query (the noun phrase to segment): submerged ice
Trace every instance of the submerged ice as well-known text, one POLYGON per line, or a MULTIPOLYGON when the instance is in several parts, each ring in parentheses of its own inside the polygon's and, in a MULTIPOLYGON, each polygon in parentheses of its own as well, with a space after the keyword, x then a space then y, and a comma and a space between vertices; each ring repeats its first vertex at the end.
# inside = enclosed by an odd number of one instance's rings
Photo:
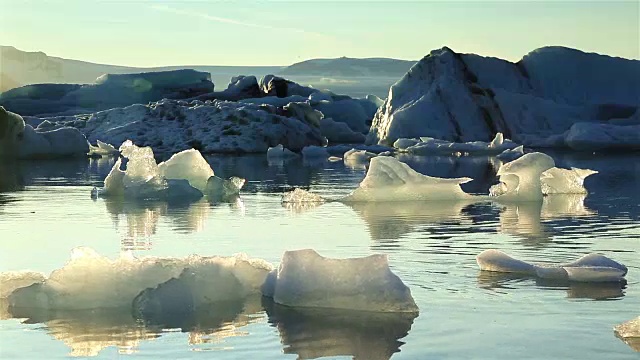
POLYGON ((605 256, 597 254, 592 254, 586 255, 573 262, 554 266, 529 263, 513 258, 498 250, 492 249, 481 252, 476 258, 478 264, 481 270, 486 271, 521 274, 531 276, 536 276, 540 278, 552 280, 560 280, 580 282, 617 282, 624 281, 624 277, 628 270, 626 266, 615 261, 605 256))

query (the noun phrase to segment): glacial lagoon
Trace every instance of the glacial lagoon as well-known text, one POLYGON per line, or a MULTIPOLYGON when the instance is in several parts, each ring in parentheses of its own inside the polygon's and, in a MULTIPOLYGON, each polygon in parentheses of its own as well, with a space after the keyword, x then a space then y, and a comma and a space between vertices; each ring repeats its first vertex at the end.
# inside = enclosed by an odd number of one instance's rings
MULTIPOLYGON (((217 304, 174 322, 142 323, 125 311, 27 311, 23 314, 10 314, 2 307, 0 325, 0 358, 66 358, 74 355, 113 358, 121 354, 154 358, 222 358, 299 359, 319 358, 394 359, 527 358, 634 359, 638 352, 615 336, 613 327, 638 316, 640 308, 640 154, 552 153, 557 166, 598 170, 584 182, 588 195, 552 195, 541 202, 502 204, 490 201, 437 201, 301 204, 281 204, 282 194, 298 187, 331 199, 349 194, 365 176, 365 168, 340 162, 308 161, 299 158, 271 161, 264 155, 206 157, 218 177, 237 176, 248 180, 239 197, 228 202, 211 204, 205 199, 187 205, 90 198, 92 188, 101 184, 113 165, 114 159, 95 159, 18 162, 0 164, 0 272, 28 270, 49 274, 69 261, 73 248, 88 247, 105 257, 134 256, 185 257, 192 254, 230 256, 239 252, 277 264, 286 250, 312 248, 324 256, 340 258, 387 254, 392 271, 408 285, 420 311, 418 316, 285 307, 259 297, 217 304), (551 282, 526 276, 480 272, 475 258, 482 250, 497 248, 521 260, 557 264, 571 261, 596 251, 628 266, 627 283, 573 283, 551 282)), ((493 157, 397 156, 420 173, 440 177, 470 177, 474 180, 461 186, 468 193, 485 193, 496 180, 493 157)), ((98 288, 105 279, 85 279, 98 288)))

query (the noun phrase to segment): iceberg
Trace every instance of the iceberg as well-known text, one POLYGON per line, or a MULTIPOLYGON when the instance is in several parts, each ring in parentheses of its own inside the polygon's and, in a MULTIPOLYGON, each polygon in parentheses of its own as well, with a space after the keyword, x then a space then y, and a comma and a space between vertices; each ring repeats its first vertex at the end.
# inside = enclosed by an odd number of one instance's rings
POLYGON ((515 259, 498 250, 492 249, 481 252, 476 258, 478 265, 482 271, 488 271, 506 273, 512 273, 539 277, 544 279, 553 280, 583 282, 623 282, 628 270, 626 266, 604 256, 597 254, 592 254, 586 255, 573 262, 556 266, 538 265, 529 263, 515 259))
POLYGON ((70 261, 61 268, 53 271, 49 276, 25 287, 25 282, 14 283, 14 289, 9 292, 8 298, 10 309, 27 308, 50 310, 73 310, 118 308, 131 309, 135 298, 147 289, 155 287, 172 279, 189 279, 187 285, 196 305, 217 301, 241 299, 251 294, 259 294, 262 285, 273 266, 262 259, 251 259, 245 255, 238 255, 230 257, 203 257, 194 255, 184 258, 165 258, 147 257, 137 258, 125 255, 113 260, 100 255, 90 248, 81 247, 73 249, 70 261))
POLYGON ((88 155, 91 157, 114 156, 119 155, 120 151, 112 145, 103 142, 97 139, 97 145, 95 146, 89 144, 89 151, 88 155))
POLYGON ((432 177, 421 174, 412 169, 406 164, 401 162, 394 158, 385 156, 379 156, 371 159, 366 176, 357 189, 347 196, 341 199, 342 202, 372 201, 404 201, 427 200, 458 200, 469 199, 473 196, 461 190, 460 185, 469 182, 472 178, 460 178, 448 179, 432 177))
POLYGON ((0 158, 13 159, 35 159, 86 156, 89 150, 89 145, 84 135, 77 129, 70 127, 61 127, 57 129, 49 131, 40 131, 25 123, 24 119, 19 115, 9 111, 6 111, 4 107, 0 106, 0 158))
POLYGON ((371 158, 378 156, 378 154, 364 150, 358 150, 354 148, 344 153, 343 160, 346 166, 356 169, 365 169, 369 162, 371 158))
POLYGON ((275 303, 292 307, 341 309, 380 312, 403 313, 418 313, 418 308, 413 299, 409 288, 390 270, 386 255, 373 255, 361 258, 341 259, 324 258, 312 249, 286 251, 278 268, 270 273, 262 289, 263 295, 273 298, 275 303))
POLYGON ((281 144, 276 145, 278 146, 273 147, 269 147, 267 151, 267 157, 270 159, 280 159, 290 157, 297 157, 298 155, 290 150, 282 146, 284 145, 281 144))
POLYGON ((457 53, 446 47, 432 51, 417 63, 398 81, 390 88, 388 97, 375 114, 366 143, 392 144, 398 139, 425 136, 452 142, 488 141, 499 132, 525 146, 557 146, 585 150, 596 150, 612 148, 638 149, 637 113, 640 94, 640 61, 606 56, 562 47, 554 46, 536 49, 515 63, 491 57, 457 53))
POLYGON ((164 200, 172 202, 191 202, 196 201, 205 195, 213 202, 222 201, 227 201, 238 195, 239 191, 245 183, 244 179, 234 177, 225 180, 216 176, 208 163, 197 150, 193 149, 186 150, 176 154, 166 161, 157 165, 151 147, 138 147, 128 140, 119 149, 122 155, 116 162, 105 179, 103 189, 94 189, 91 196, 114 197, 121 197, 138 200, 164 200))
POLYGON ((158 166, 158 171, 159 175, 163 176, 167 179, 186 179, 192 187, 204 192, 210 177, 214 176, 214 172, 206 160, 202 156, 200 152, 194 149, 185 150, 173 155, 167 161, 161 162, 158 166))
POLYGON ((12 111, 25 115, 43 117, 58 114, 68 115, 75 114, 83 114, 136 104, 144 104, 165 98, 176 99, 185 99, 213 91, 214 86, 209 73, 187 69, 177 70, 131 74, 105 74, 97 78, 93 84, 83 85, 59 84, 41 84, 29 85, 7 91, 0 95, 0 104, 12 111))
POLYGON ((622 340, 633 349, 640 352, 640 316, 636 318, 615 326, 614 331, 615 335, 622 340))

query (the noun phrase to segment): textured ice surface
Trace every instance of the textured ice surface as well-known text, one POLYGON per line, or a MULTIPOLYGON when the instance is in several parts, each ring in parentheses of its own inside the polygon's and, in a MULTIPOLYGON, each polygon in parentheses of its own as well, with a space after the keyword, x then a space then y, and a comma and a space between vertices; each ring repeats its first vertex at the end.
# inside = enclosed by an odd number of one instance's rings
POLYGON ((498 250, 492 249, 481 252, 476 258, 477 262, 481 270, 487 271, 524 274, 552 280, 565 280, 579 282, 622 282, 627 272, 627 267, 605 256, 597 254, 589 254, 573 262, 556 266, 531 264, 520 260, 515 259, 498 250))
POLYGON ((623 340, 627 344, 636 351, 640 352, 640 316, 636 318, 615 326, 614 329, 616 336, 623 340))
POLYGON ((345 165, 351 168, 360 168, 364 169, 369 162, 371 158, 376 157, 378 154, 363 150, 352 149, 344 153, 343 158, 345 165))
POLYGON ((95 146, 89 144, 89 151, 88 156, 105 156, 118 155, 120 151, 113 146, 113 145, 97 140, 97 145, 95 146))
POLYGON ((248 258, 245 254, 231 257, 203 257, 194 255, 184 258, 167 258, 123 256, 114 260, 105 257, 88 248, 75 248, 72 253, 71 260, 61 268, 54 271, 43 282, 14 290, 9 296, 9 301, 12 307, 17 307, 65 310, 108 308, 129 308, 134 298, 147 288, 153 288, 173 278, 183 279, 188 278, 187 285, 196 304, 225 300, 237 299, 253 293, 258 293, 268 273, 273 269, 272 265, 262 260, 248 258))
POLYGON ((559 47, 547 47, 535 50, 516 63, 472 54, 459 54, 446 47, 433 51, 415 64, 406 75, 390 88, 389 95, 374 117, 366 142, 390 144, 398 139, 425 136, 452 141, 487 141, 497 132, 501 132, 518 142, 530 146, 566 146, 582 149, 619 148, 637 148, 639 142, 638 131, 618 125, 625 124, 632 126, 631 118, 640 98, 640 62, 590 53, 559 47), (598 68, 598 73, 588 70, 598 68))
POLYGON ((324 198, 316 194, 297 188, 292 191, 285 193, 282 197, 282 203, 297 203, 308 202, 321 203, 325 201, 324 198))
POLYGON ((0 273, 0 299, 6 298, 16 289, 27 286, 44 281, 45 279, 45 275, 41 273, 28 271, 21 271, 17 272, 6 272, 0 273))
POLYGON ((286 251, 277 270, 272 273, 263 288, 263 294, 273 298, 276 303, 294 307, 309 307, 343 309, 383 312, 418 312, 418 308, 413 299, 409 288, 390 270, 386 255, 373 255, 361 258, 341 259, 332 259, 323 257, 313 250, 286 251))
POLYGON ((588 169, 581 169, 577 168, 565 169, 553 167, 541 174, 542 190, 543 194, 576 194, 587 193, 584 183, 585 178, 599 172, 588 169))
POLYGON ((175 154, 169 159, 163 162, 158 165, 159 174, 167 179, 184 179, 188 180, 191 186, 204 192, 209 178, 215 174, 208 163, 196 149, 189 149, 175 154))
POLYGON ((506 200, 530 201, 542 200, 543 196, 542 190, 541 177, 542 173, 554 167, 555 163, 551 157, 543 153, 536 152, 525 155, 511 162, 505 164, 500 167, 497 173, 502 183, 498 186, 502 189, 493 188, 490 190, 493 195, 499 195, 499 199, 506 200))
POLYGON ((346 202, 357 201, 399 201, 422 200, 442 200, 467 199, 472 197, 460 188, 460 184, 471 181, 471 178, 462 178, 448 179, 432 177, 421 174, 410 168, 407 164, 403 163, 392 157, 379 156, 371 159, 365 179, 360 184, 358 188, 341 200, 346 202))
POLYGON ((247 180, 237 177, 231 177, 228 179, 223 179, 214 175, 208 179, 204 193, 208 197, 210 201, 227 201, 237 196, 247 180))
POLYGON ((496 156, 499 160, 503 161, 508 162, 515 160, 524 155, 524 147, 525 146, 521 145, 515 148, 505 150, 496 156))

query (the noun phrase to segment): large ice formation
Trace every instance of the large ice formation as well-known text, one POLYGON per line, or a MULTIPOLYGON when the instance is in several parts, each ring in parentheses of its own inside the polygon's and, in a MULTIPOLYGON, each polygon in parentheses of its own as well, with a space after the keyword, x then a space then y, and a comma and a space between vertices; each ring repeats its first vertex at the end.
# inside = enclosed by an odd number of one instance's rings
POLYGON ((636 318, 615 326, 614 331, 615 335, 621 339, 632 348, 636 351, 640 351, 640 316, 636 318))
POLYGON ((39 129, 35 129, 30 125, 25 124, 24 119, 19 115, 6 110, 0 105, 0 158, 26 159, 37 158, 51 158, 77 156, 86 156, 89 150, 89 145, 83 134, 77 129, 70 127, 62 127, 49 131, 39 129))
POLYGON ((597 254, 589 254, 573 262, 556 266, 546 265, 538 265, 515 259, 498 250, 492 249, 481 252, 476 258, 479 266, 481 270, 486 271, 509 273, 514 273, 533 276, 551 280, 564 280, 580 282, 617 282, 624 281, 624 277, 628 270, 626 266, 604 256, 597 254))
POLYGON ((357 189, 341 200, 345 202, 364 201, 396 201, 419 200, 443 200, 468 199, 472 197, 461 189, 460 185, 473 180, 469 178, 460 178, 448 179, 432 177, 418 173, 407 165, 394 158, 385 156, 371 158, 366 176, 357 189))
MULTIPOLYGON (((174 278, 182 283, 181 291, 188 290, 195 306, 212 302, 226 300, 237 300, 252 294, 258 294, 262 285, 273 266, 263 260, 249 258, 245 255, 238 255, 230 257, 203 257, 194 255, 184 258, 166 258, 122 256, 114 260, 105 257, 88 248, 77 248, 73 250, 71 260, 61 268, 54 271, 44 280, 38 279, 26 287, 24 282, 15 284, 15 288, 9 294, 8 298, 11 308, 33 308, 53 310, 70 310, 112 308, 121 308, 130 309, 134 299, 146 289, 153 288, 174 278)), ((141 305, 142 300, 136 304, 141 305)))
POLYGON ((390 270, 386 255, 372 255, 364 258, 332 259, 323 257, 313 250, 286 251, 278 268, 271 273, 263 287, 263 295, 273 298, 276 303, 293 307, 327 308, 382 312, 418 312, 418 308, 413 299, 409 288, 390 270))
POLYGON ((178 70, 132 74, 105 74, 96 79, 95 84, 85 85, 57 84, 45 84, 29 85, 4 92, 0 96, 0 104, 12 111, 25 115, 37 115, 41 116, 57 114, 63 115, 80 114, 137 104, 145 104, 151 101, 157 101, 164 98, 175 99, 189 98, 213 91, 214 86, 208 73, 184 69, 178 70))
POLYGON ((206 160, 202 156, 198 150, 190 149, 175 154, 169 159, 163 162, 158 165, 159 174, 167 179, 185 179, 189 181, 190 185, 204 193, 209 177, 214 176, 214 172, 206 160))
POLYGON ((534 50, 515 63, 499 59, 471 54, 459 54, 446 47, 433 51, 418 62, 397 82, 390 88, 388 98, 375 115, 366 143, 392 144, 399 138, 429 137, 457 142, 488 141, 498 132, 519 143, 529 146, 567 146, 578 149, 627 148, 640 148, 640 133, 637 129, 638 106, 640 97, 640 61, 617 58, 561 47, 546 47, 534 50))
POLYGON ((217 100, 204 102, 196 100, 190 102, 166 99, 146 105, 137 104, 122 108, 115 108, 86 115, 66 116, 45 119, 38 127, 38 131, 53 130, 63 126, 77 127, 92 143, 98 140, 113 144, 119 144, 129 139, 142 146, 152 146, 157 153, 173 153, 192 148, 204 153, 231 153, 264 152, 271 146, 281 144, 291 150, 298 151, 308 145, 323 145, 327 141, 321 134, 317 119, 320 115, 310 113, 313 109, 303 109, 304 104, 297 106, 289 104, 282 108, 217 100))

